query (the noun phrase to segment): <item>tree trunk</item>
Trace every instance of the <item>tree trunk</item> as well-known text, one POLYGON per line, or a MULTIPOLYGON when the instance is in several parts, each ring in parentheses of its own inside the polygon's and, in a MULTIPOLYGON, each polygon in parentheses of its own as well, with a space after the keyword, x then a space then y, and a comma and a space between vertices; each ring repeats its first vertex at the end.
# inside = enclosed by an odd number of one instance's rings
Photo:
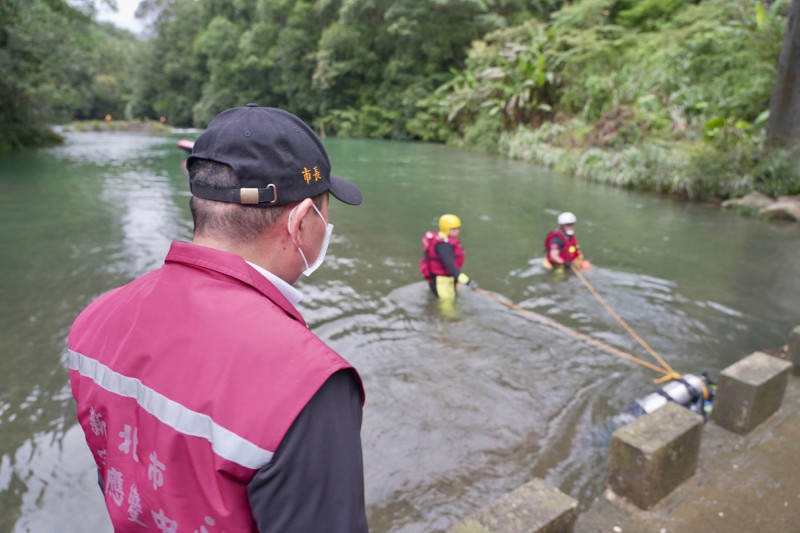
POLYGON ((773 147, 800 148, 800 0, 793 0, 789 13, 787 27, 779 57, 777 74, 771 97, 769 109, 769 118, 766 130, 768 144, 773 147))

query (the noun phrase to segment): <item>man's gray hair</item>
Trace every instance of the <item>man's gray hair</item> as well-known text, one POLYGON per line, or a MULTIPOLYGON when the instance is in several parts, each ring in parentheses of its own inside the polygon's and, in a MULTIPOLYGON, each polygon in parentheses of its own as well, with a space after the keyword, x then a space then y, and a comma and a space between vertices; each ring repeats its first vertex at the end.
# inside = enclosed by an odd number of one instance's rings
MULTIPOLYGON (((193 196, 189 202, 194 224, 194 234, 198 235, 220 237, 234 242, 243 243, 250 242, 275 223, 286 209, 285 205, 269 207, 209 200, 193 196)), ((240 187, 240 181, 231 167, 223 163, 209 160, 191 160, 187 166, 190 183, 204 185, 209 187, 227 189, 240 187)), ((326 192, 311 198, 317 208, 321 208, 326 192)))
MULTIPOLYGON (((208 200, 193 196, 190 201, 190 207, 194 223, 194 234, 219 237, 239 243, 249 242, 275 223, 284 211, 286 206, 264 207, 208 200)), ((194 160, 187 167, 190 182, 217 188, 235 188, 240 186, 239 180, 232 168, 222 163, 208 160, 194 160)))

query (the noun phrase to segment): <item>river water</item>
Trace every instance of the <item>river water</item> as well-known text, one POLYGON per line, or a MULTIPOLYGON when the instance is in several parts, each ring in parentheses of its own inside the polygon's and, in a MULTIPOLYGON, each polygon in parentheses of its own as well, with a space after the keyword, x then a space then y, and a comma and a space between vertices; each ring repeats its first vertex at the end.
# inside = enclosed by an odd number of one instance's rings
MULTIPOLYGON (((619 414, 635 399, 652 391, 659 374, 552 329, 478 292, 462 291, 454 312, 441 311, 417 272, 421 236, 445 211, 460 215, 467 258, 464 269, 486 291, 637 356, 650 357, 573 275, 561 280, 541 268, 542 241, 562 209, 577 213, 577 234, 593 267, 586 279, 647 343, 679 372, 712 375, 755 350, 779 348, 800 320, 800 227, 738 216, 708 205, 691 204, 577 181, 528 165, 433 145, 362 140, 326 140, 335 172, 359 184, 365 204, 355 208, 331 202, 331 218, 336 227, 325 266, 297 286, 306 294, 299 308, 315 332, 359 368, 367 393, 362 432, 369 522, 373 532, 439 532, 536 476, 587 505, 601 493, 609 439, 619 414)), ((171 240, 190 240, 189 196, 175 135, 70 133, 63 147, 0 156, 0 343, 0 531, 109 531, 91 457, 75 420, 66 367, 66 334, 75 315, 96 296, 160 265, 171 240)))

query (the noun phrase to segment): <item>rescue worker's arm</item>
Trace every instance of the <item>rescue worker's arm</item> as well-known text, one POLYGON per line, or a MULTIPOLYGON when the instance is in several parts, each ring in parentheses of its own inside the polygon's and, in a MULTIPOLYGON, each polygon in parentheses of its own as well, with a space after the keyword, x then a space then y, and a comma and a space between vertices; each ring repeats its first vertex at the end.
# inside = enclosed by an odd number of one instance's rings
POLYGON ((548 258, 552 265, 559 265, 564 264, 560 254, 558 247, 551 246, 548 258))
POLYGON ((281 443, 270 464, 258 471, 248 486, 250 506, 259 531, 263 533, 301 532, 306 533, 368 533, 365 508, 362 451, 360 435, 362 412, 359 390, 351 370, 334 373, 308 403, 293 424, 281 443))
POLYGON ((452 245, 443 241, 437 243, 435 246, 435 251, 445 268, 452 277, 457 278, 460 273, 460 269, 456 266, 455 261, 454 249, 452 245))
POLYGON ((463 285, 465 285, 474 290, 477 287, 477 283, 473 281, 464 273, 459 270, 455 263, 454 247, 446 242, 440 242, 435 245, 435 250, 450 275, 463 285))
POLYGON ((553 265, 563 265, 564 261, 561 256, 561 250, 567 243, 558 236, 554 236, 552 240, 550 245, 550 249, 548 253, 548 258, 553 265))

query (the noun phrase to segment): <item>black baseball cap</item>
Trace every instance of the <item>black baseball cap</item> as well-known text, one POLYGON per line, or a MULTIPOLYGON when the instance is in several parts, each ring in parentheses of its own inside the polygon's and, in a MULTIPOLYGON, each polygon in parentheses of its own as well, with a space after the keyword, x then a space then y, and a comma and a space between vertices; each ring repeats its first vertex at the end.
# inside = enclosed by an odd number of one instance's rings
POLYGON ((194 160, 210 160, 226 164, 233 168, 240 181, 241 188, 225 189, 190 183, 192 195, 205 199, 269 207, 283 205, 315 196, 327 191, 345 204, 358 205, 362 202, 362 194, 356 185, 330 173, 330 161, 321 140, 312 129, 296 116, 282 109, 263 107, 250 103, 245 106, 226 110, 217 115, 194 143, 192 153, 187 160, 187 167, 194 160))

